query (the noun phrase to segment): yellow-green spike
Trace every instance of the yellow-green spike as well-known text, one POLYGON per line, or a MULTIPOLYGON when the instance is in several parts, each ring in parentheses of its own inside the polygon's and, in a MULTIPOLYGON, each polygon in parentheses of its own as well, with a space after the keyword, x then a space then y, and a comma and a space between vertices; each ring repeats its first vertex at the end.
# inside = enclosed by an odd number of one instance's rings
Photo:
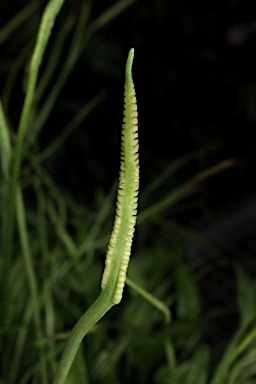
POLYGON ((134 49, 131 49, 128 56, 125 74, 124 109, 121 143, 121 159, 117 197, 116 212, 113 229, 109 243, 106 258, 105 268, 102 280, 102 289, 115 282, 113 297, 113 303, 118 304, 121 300, 129 261, 137 214, 139 179, 139 156, 138 151, 139 147, 138 140, 138 118, 136 97, 132 75, 132 67, 134 55, 134 49))

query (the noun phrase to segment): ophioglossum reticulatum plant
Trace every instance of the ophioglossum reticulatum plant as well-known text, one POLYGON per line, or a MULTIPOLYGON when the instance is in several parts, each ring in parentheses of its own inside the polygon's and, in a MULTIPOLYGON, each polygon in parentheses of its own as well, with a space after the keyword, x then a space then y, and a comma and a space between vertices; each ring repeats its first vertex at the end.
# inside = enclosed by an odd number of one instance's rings
POLYGON ((124 113, 122 130, 121 159, 115 219, 106 257, 106 263, 102 281, 102 290, 106 289, 107 285, 114 283, 113 303, 118 304, 121 300, 128 265, 131 252, 131 248, 136 220, 138 200, 139 177, 138 132, 138 117, 135 91, 131 72, 134 53, 134 49, 130 50, 126 67, 126 76, 124 96, 124 113))
POLYGON ((113 305, 120 303, 122 296, 129 261, 137 214, 139 179, 138 129, 138 121, 137 106, 134 86, 132 76, 132 68, 134 53, 134 49, 131 49, 128 56, 125 74, 124 113, 122 129, 121 154, 121 158, 115 218, 113 228, 108 247, 104 271, 101 285, 102 289, 101 293, 97 299, 78 321, 74 327, 71 333, 65 348, 54 378, 53 384, 64 384, 70 368, 77 351, 82 340, 91 327, 99 321, 113 305))

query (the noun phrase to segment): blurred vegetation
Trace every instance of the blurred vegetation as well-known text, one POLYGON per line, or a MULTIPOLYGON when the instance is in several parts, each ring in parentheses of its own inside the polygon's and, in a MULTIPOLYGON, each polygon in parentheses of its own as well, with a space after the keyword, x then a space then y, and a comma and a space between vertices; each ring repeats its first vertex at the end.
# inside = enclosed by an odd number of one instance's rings
POLYGON ((128 274, 131 280, 123 301, 92 329, 81 347, 70 374, 68 383, 111 383, 256 384, 255 303, 256 287, 252 277, 242 269, 239 257, 232 262, 224 256, 214 262, 209 248, 203 258, 187 259, 188 246, 200 247, 202 239, 188 224, 197 218, 202 218, 210 226, 216 218, 214 210, 219 204, 255 192, 252 171, 256 165, 254 136, 256 92, 254 62, 255 31, 249 10, 239 1, 228 0, 209 5, 202 2, 141 0, 99 1, 66 1, 54 27, 40 70, 22 153, 22 161, 18 187, 11 264, 5 269, 5 241, 10 166, 17 143, 17 129, 28 82, 28 69, 45 1, 1 2, 0 23, 0 152, 1 165, 0 182, 0 223, 1 227, 0 284, 0 384, 49 383, 68 335, 73 325, 98 295, 106 248, 112 225, 119 160, 120 129, 122 118, 124 64, 129 48, 135 47, 134 79, 138 96, 142 185, 137 233, 128 274), (149 294, 172 310, 172 318, 170 326, 161 312, 161 304, 152 307, 149 294), (205 282, 215 273, 220 277, 210 292, 205 292, 205 282), (208 300, 217 289, 223 290, 224 305, 208 300), (224 290, 231 280, 233 296, 224 290), (8 275, 10 289, 6 290, 5 282, 8 275))

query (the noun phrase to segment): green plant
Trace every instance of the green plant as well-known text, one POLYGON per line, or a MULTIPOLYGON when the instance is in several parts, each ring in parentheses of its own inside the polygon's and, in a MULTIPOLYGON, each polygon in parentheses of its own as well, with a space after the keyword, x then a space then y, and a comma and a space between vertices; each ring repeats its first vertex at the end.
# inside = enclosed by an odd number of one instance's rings
MULTIPOLYGON (((122 0, 110 7, 94 20, 90 21, 89 3, 83 3, 81 11, 62 19, 48 47, 50 54, 45 53, 45 43, 39 47, 46 36, 42 31, 43 26, 51 33, 47 19, 57 15, 63 2, 50 0, 44 14, 34 52, 30 61, 31 42, 27 43, 11 66, 1 97, 0 110, 0 149, 1 171, 0 179, 1 271, 0 384, 48 384, 53 377, 59 357, 68 341, 55 382, 62 382, 74 357, 67 379, 67 384, 110 383, 116 382, 145 384, 150 382, 157 384, 169 383, 186 384, 251 384, 255 382, 255 285, 237 268, 238 294, 238 310, 231 299, 227 308, 207 309, 199 288, 203 277, 211 270, 211 264, 202 259, 196 263, 183 261, 184 244, 191 242, 200 243, 199 237, 178 222, 179 213, 196 207, 208 212, 204 201, 195 194, 206 179, 238 163, 233 159, 228 159, 212 166, 202 167, 210 163, 209 153, 219 148, 214 145, 185 155, 162 169, 149 185, 145 185, 141 194, 134 256, 129 263, 129 275, 126 279, 125 305, 115 308, 96 325, 91 327, 103 314, 121 300, 136 216, 138 169, 136 124, 137 112, 133 112, 134 120, 125 120, 126 134, 122 136, 121 168, 117 201, 117 213, 108 251, 101 292, 99 283, 102 273, 103 260, 112 226, 112 217, 116 184, 106 193, 100 186, 95 191, 89 206, 86 202, 80 203, 54 181, 43 162, 58 150, 81 122, 105 97, 107 92, 103 90, 86 103, 52 142, 41 149, 39 136, 56 104, 60 91, 91 36, 134 1, 122 0), (20 124, 16 134, 12 116, 8 115, 15 76, 25 64, 24 56, 31 64, 25 77, 25 100, 20 124), (220 319, 227 318, 234 324, 238 319, 242 320, 230 343, 228 334, 213 346, 208 342, 221 330, 220 319), (68 60, 55 70, 65 46, 68 60), (195 173, 185 176, 186 169, 191 163, 195 173), (131 155, 132 162, 128 164, 128 179, 125 159, 131 155), (89 328, 85 343, 79 343, 89 328), (175 312, 171 324, 170 308, 175 312), (81 317, 71 334, 72 325, 81 317), (43 58, 47 59, 38 71, 43 58), (89 311, 82 316, 86 307, 89 311)), ((34 1, 0 31, 0 44, 40 6, 34 1)), ((133 54, 132 50, 129 56, 127 70, 127 83, 132 87, 131 69, 133 54)), ((135 106, 126 105, 126 119, 135 106)))
POLYGON ((98 298, 80 319, 74 327, 71 333, 63 354, 55 376, 54 383, 59 384, 64 383, 72 363, 82 340, 88 331, 110 310, 112 306, 120 303, 124 286, 129 261, 137 214, 139 178, 138 137, 137 108, 134 86, 132 78, 132 65, 134 53, 134 49, 131 49, 128 58, 126 68, 125 93, 124 98, 124 116, 122 132, 121 160, 117 200, 117 206, 115 219, 106 257, 106 264, 102 280, 102 292, 98 298))
MULTIPOLYGON (((12 302, 14 291, 11 287, 11 276, 3 271, 10 271, 13 263, 13 241, 15 228, 14 223, 15 215, 17 218, 19 235, 34 309, 33 313, 36 332, 38 339, 43 336, 40 312, 38 283, 32 261, 31 246, 28 235, 25 203, 22 190, 19 183, 22 162, 26 145, 25 141, 32 116, 33 103, 36 97, 38 101, 52 74, 52 66, 47 68, 46 75, 35 93, 39 69, 57 16, 65 0, 50 0, 47 5, 43 14, 34 51, 29 66, 29 74, 25 98, 13 151, 10 138, 8 123, 1 102, 0 107, 0 117, 1 159, 3 178, 3 188, 0 193, 4 203, 2 207, 2 232, 1 251, 4 256, 4 261, 2 271, 2 287, 4 287, 3 305, 2 306, 4 315, 3 324, 7 325, 11 323, 12 314, 10 305, 12 302)), ((134 50, 130 51, 126 69, 125 98, 125 112, 122 137, 122 144, 120 177, 117 201, 117 213, 108 251, 105 270, 102 282, 102 294, 95 304, 96 318, 101 313, 101 317, 112 306, 120 302, 125 281, 137 212, 137 201, 139 178, 138 149, 137 114, 136 101, 131 73, 134 50)), ((75 48, 68 65, 63 67, 63 74, 57 83, 56 92, 47 100, 54 100, 76 57, 82 45, 77 43, 81 35, 81 27, 84 17, 82 17, 77 31, 78 35, 74 39, 75 48)), ((128 5, 130 1, 121 1, 93 23, 85 41, 91 34, 128 5)), ((72 240, 65 232, 55 215, 53 207, 49 206, 49 212, 55 222, 59 235, 69 249, 75 263, 77 262, 76 253, 72 240)), ((35 8, 28 7, 2 30, 0 34, 2 42, 35 8)), ((46 117, 45 111, 49 111, 49 102, 39 116, 30 133, 28 142, 31 146, 46 117)), ((88 323, 82 318, 75 328, 71 336, 76 335, 75 340, 83 338, 84 334, 80 326, 90 329, 95 319, 93 312, 89 311, 88 314, 92 313, 88 323)), ((45 357, 41 353, 42 381, 47 382, 46 364, 45 357)), ((61 363, 56 375, 56 382, 61 382, 63 375, 63 364, 61 363)), ((72 352, 68 359, 70 366, 78 345, 72 340, 72 352)), ((38 167, 40 160, 31 158, 29 159, 35 171, 41 172, 38 167)), ((38 193, 39 202, 43 203, 40 185, 37 180, 35 186, 38 193)), ((40 225, 42 241, 45 229, 42 216, 40 225)), ((75 123, 77 125, 85 115, 84 111, 75 123)), ((94 107, 99 102, 100 98, 92 102, 94 107)), ((46 244, 43 244, 44 252, 46 252, 46 244)), ((61 141, 67 138, 66 134, 61 141)), ((64 377, 67 373, 64 368, 64 377)), ((70 131, 69 125, 66 131, 70 131)))
MULTIPOLYGON (((139 176, 137 114, 136 97, 132 77, 132 65, 134 52, 133 48, 129 54, 126 69, 125 94, 124 101, 125 105, 122 135, 121 160, 117 201, 117 210, 113 230, 108 249, 105 268, 102 280, 102 293, 92 306, 78 322, 71 334, 55 377, 55 383, 64 382, 80 343, 86 333, 113 305, 118 304, 121 300, 131 249, 132 241, 137 214, 137 208, 139 176)), ((45 86, 39 86, 36 93, 38 73, 55 20, 63 4, 63 0, 51 0, 46 7, 41 22, 35 47, 30 64, 26 95, 13 152, 12 148, 7 120, 1 103, 0 114, 1 159, 3 176, 3 186, 2 195, 4 203, 2 217, 2 252, 5 256, 3 267, 3 271, 11 270, 13 263, 13 256, 14 218, 17 217, 18 227, 22 252, 32 300, 34 323, 37 339, 43 338, 42 321, 40 314, 40 297, 37 278, 32 260, 31 243, 28 233, 26 211, 23 192, 19 183, 22 162, 26 145, 25 141, 32 112, 32 103, 36 96, 37 102, 45 86)), ((54 208, 50 203, 47 208, 57 231, 60 240, 66 247, 76 267, 78 262, 76 249, 72 240, 58 220, 54 208)), ((2 285, 5 289, 3 306, 5 317, 3 323, 7 325, 11 323, 12 314, 10 305, 14 295, 14 290, 10 288, 12 279, 11 274, 3 273, 2 285)), ((47 245, 45 237, 44 198, 39 180, 35 180, 35 189, 38 195, 39 211, 39 217, 38 228, 44 254, 47 258, 47 245)), ((29 161, 33 168, 50 188, 52 187, 40 168, 39 163, 46 155, 37 159, 30 157, 29 161)), ((155 299, 141 289, 137 288, 135 283, 130 282, 131 286, 147 298, 157 307, 166 312, 169 319, 168 310, 155 299)), ((27 334, 23 330, 18 334, 15 364, 20 360, 21 347, 27 334)), ((40 356, 40 361, 43 382, 48 382, 45 356, 43 352, 40 356)), ((38 129, 38 121, 32 131, 32 137, 36 136, 38 129)), ((16 366, 10 374, 10 381, 15 378, 16 366)), ((50 74, 49 69, 45 77, 49 81, 50 74)), ((52 145, 46 154, 52 153, 52 145)), ((9 33, 3 33, 0 35, 4 38, 9 33)), ((16 18, 14 25, 20 19, 16 18)), ((108 17, 112 16, 110 11, 108 17)))

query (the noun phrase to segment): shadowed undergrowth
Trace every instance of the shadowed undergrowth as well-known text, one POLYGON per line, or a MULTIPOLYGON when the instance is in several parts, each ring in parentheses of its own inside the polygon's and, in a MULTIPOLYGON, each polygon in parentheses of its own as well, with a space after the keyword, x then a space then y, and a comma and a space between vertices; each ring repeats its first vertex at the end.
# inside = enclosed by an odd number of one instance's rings
MULTIPOLYGON (((99 90, 95 95, 88 95, 88 100, 64 126, 60 127, 52 141, 42 148, 41 137, 65 85, 91 38, 135 1, 122 0, 92 19, 89 5, 81 5, 81 9, 69 16, 64 8, 55 25, 46 50, 41 50, 42 67, 28 76, 27 67, 35 41, 35 35, 22 46, 17 46, 17 53, 8 70, 1 94, 0 117, 0 156, 1 160, 0 187, 0 208, 1 242, 0 248, 1 296, 0 334, 1 340, 0 383, 7 384, 46 383, 50 382, 67 338, 74 324, 99 294, 106 249, 112 226, 115 199, 116 181, 106 194, 99 185, 90 204, 78 203, 75 197, 58 185, 45 165, 45 161, 55 154, 93 111, 99 113, 102 101, 108 97, 108 90, 99 90), (14 100, 21 71, 26 103, 17 107, 17 115, 13 117, 8 113, 14 100), (68 60, 59 62, 64 52, 68 60), (22 108, 22 113, 17 125, 16 120, 22 108)), ((212 268, 223 268, 222 263, 218 266, 203 261, 186 263, 186 244, 200 244, 200 237, 178 221, 183 211, 209 214, 202 197, 207 179, 237 164, 236 159, 226 159, 219 163, 206 166, 211 153, 219 149, 213 145, 181 157, 164 168, 152 182, 145 186, 141 194, 137 231, 123 303, 92 328, 81 347, 70 372, 68 383, 121 383, 234 384, 251 384, 256 382, 255 362, 256 352, 255 305, 256 285, 237 265, 231 266, 235 276, 237 295, 228 299, 225 307, 210 308, 199 288, 203 280, 209 276, 212 268), (186 177, 185 168, 194 164, 196 171, 192 177, 186 177), (223 319, 232 325, 221 339, 223 319), (171 323, 167 322, 170 308, 172 314, 171 323)), ((18 27, 24 28, 41 11, 39 2, 31 2, 0 29, 0 44, 8 44, 18 27)), ((35 50, 40 48, 37 42, 35 50)))

